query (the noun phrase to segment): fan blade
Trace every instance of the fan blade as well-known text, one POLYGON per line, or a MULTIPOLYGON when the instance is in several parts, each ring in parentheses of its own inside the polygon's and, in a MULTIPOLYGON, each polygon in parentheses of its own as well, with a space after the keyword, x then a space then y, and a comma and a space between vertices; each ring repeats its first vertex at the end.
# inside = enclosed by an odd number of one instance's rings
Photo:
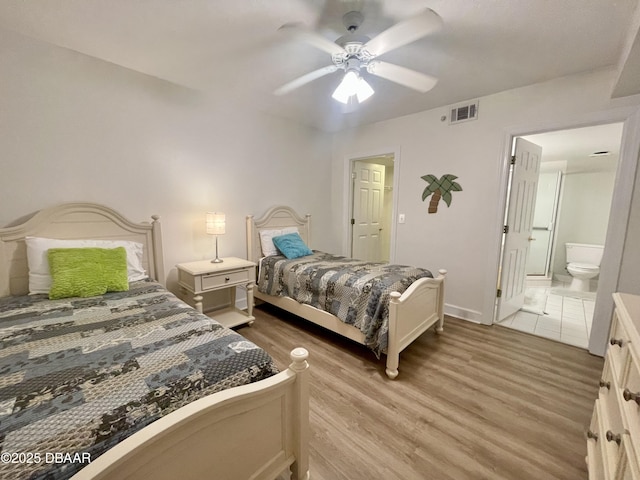
POLYGON ((386 62, 379 61, 375 61, 367 65, 367 71, 371 74, 386 79, 404 86, 418 91, 424 93, 432 89, 436 84, 438 80, 434 77, 410 69, 386 62))
POLYGON ((288 93, 310 82, 328 74, 335 72, 338 68, 334 65, 330 65, 311 72, 299 77, 275 90, 273 93, 276 95, 283 95, 288 93))
POLYGON ((343 47, 335 43, 297 23, 289 23, 281 26, 279 30, 291 36, 301 40, 318 49, 326 52, 332 55, 335 54, 345 54, 346 52, 343 47))
POLYGON ((420 13, 400 22, 385 30, 365 44, 364 47, 372 56, 377 56, 415 41, 424 36, 441 28, 443 23, 441 18, 437 13, 430 9, 426 9, 420 13))

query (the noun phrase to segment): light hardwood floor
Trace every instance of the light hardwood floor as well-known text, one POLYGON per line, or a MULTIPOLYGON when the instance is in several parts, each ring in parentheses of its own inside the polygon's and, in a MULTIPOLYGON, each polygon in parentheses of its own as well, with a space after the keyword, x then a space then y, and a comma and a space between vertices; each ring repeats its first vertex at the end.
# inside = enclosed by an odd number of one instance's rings
POLYGON ((310 351, 311 377, 311 422, 310 465, 313 480, 473 479, 510 480, 587 479, 585 434, 592 410, 603 360, 577 348, 501 327, 487 327, 451 318, 445 319, 445 331, 438 336, 430 329, 401 354, 399 377, 392 382, 384 374, 384 363, 364 347, 270 306, 254 308, 256 320, 253 326, 239 329, 241 334, 267 350, 282 369, 288 365, 288 354, 293 347, 303 346, 310 351))

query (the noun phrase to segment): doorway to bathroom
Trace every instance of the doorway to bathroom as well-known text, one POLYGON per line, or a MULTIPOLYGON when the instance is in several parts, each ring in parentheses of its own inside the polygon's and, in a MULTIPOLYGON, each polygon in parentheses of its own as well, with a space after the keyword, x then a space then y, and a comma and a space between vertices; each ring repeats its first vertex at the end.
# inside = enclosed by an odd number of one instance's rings
MULTIPOLYGON (((521 278, 522 300, 513 314, 496 316, 496 324, 584 348, 588 347, 597 289, 597 272, 591 280, 581 281, 586 287, 579 290, 567 268, 567 244, 593 247, 588 251, 595 251, 605 243, 622 135, 623 123, 601 125, 550 132, 520 137, 542 148, 539 174, 535 192, 535 205, 529 227, 525 266, 515 275, 521 278)), ((504 219, 515 206, 509 202, 504 219)), ((507 268, 503 257, 501 269, 507 268)))

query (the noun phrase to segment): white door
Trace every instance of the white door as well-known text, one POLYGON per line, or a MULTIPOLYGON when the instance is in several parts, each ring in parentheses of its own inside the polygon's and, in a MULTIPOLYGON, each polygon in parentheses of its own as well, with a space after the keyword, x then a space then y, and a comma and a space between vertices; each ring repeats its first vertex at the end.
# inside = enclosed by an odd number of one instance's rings
POLYGON ((506 231, 503 238, 503 252, 500 279, 500 297, 498 298, 497 321, 502 320, 518 311, 524 305, 527 254, 532 236, 535 202, 540 166, 542 148, 521 138, 516 138, 514 161, 512 168, 506 219, 506 231))
POLYGON ((356 161, 353 168, 353 215, 352 250, 351 257, 367 261, 380 261, 381 255, 381 234, 383 226, 385 165, 356 161))

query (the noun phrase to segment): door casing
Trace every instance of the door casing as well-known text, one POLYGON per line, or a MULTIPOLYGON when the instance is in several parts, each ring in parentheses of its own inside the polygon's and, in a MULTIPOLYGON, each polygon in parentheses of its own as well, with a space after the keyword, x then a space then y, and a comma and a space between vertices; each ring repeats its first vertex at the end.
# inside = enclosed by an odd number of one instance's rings
POLYGON ((366 152, 358 152, 346 155, 344 159, 343 180, 344 178, 343 219, 343 225, 345 225, 343 240, 342 254, 348 256, 351 249, 351 227, 350 223, 351 215, 351 201, 353 194, 353 184, 351 174, 353 167, 353 162, 364 160, 375 157, 390 156, 393 158, 393 188, 391 194, 392 201, 390 229, 389 263, 394 263, 396 256, 396 246, 397 224, 398 213, 397 208, 399 187, 400 169, 400 150, 397 146, 391 148, 382 148, 366 152))
POLYGON ((589 352, 593 354, 603 356, 605 352, 613 308, 611 293, 617 289, 624 246, 627 231, 640 148, 640 108, 632 106, 586 114, 574 119, 540 125, 519 127, 506 130, 503 138, 500 159, 500 185, 497 191, 498 197, 498 206, 494 223, 493 247, 488 254, 484 301, 481 323, 490 325, 494 321, 497 285, 502 235, 502 224, 505 210, 509 168, 508 160, 511 154, 511 146, 515 137, 560 130, 620 122, 624 124, 617 172, 606 240, 606 246, 602 262, 593 323, 589 343, 589 352))
POLYGON ((351 163, 353 167, 352 174, 354 182, 352 200, 352 238, 351 257, 374 262, 381 261, 382 254, 385 219, 385 212, 384 203, 386 166, 380 163, 358 160, 351 163))

